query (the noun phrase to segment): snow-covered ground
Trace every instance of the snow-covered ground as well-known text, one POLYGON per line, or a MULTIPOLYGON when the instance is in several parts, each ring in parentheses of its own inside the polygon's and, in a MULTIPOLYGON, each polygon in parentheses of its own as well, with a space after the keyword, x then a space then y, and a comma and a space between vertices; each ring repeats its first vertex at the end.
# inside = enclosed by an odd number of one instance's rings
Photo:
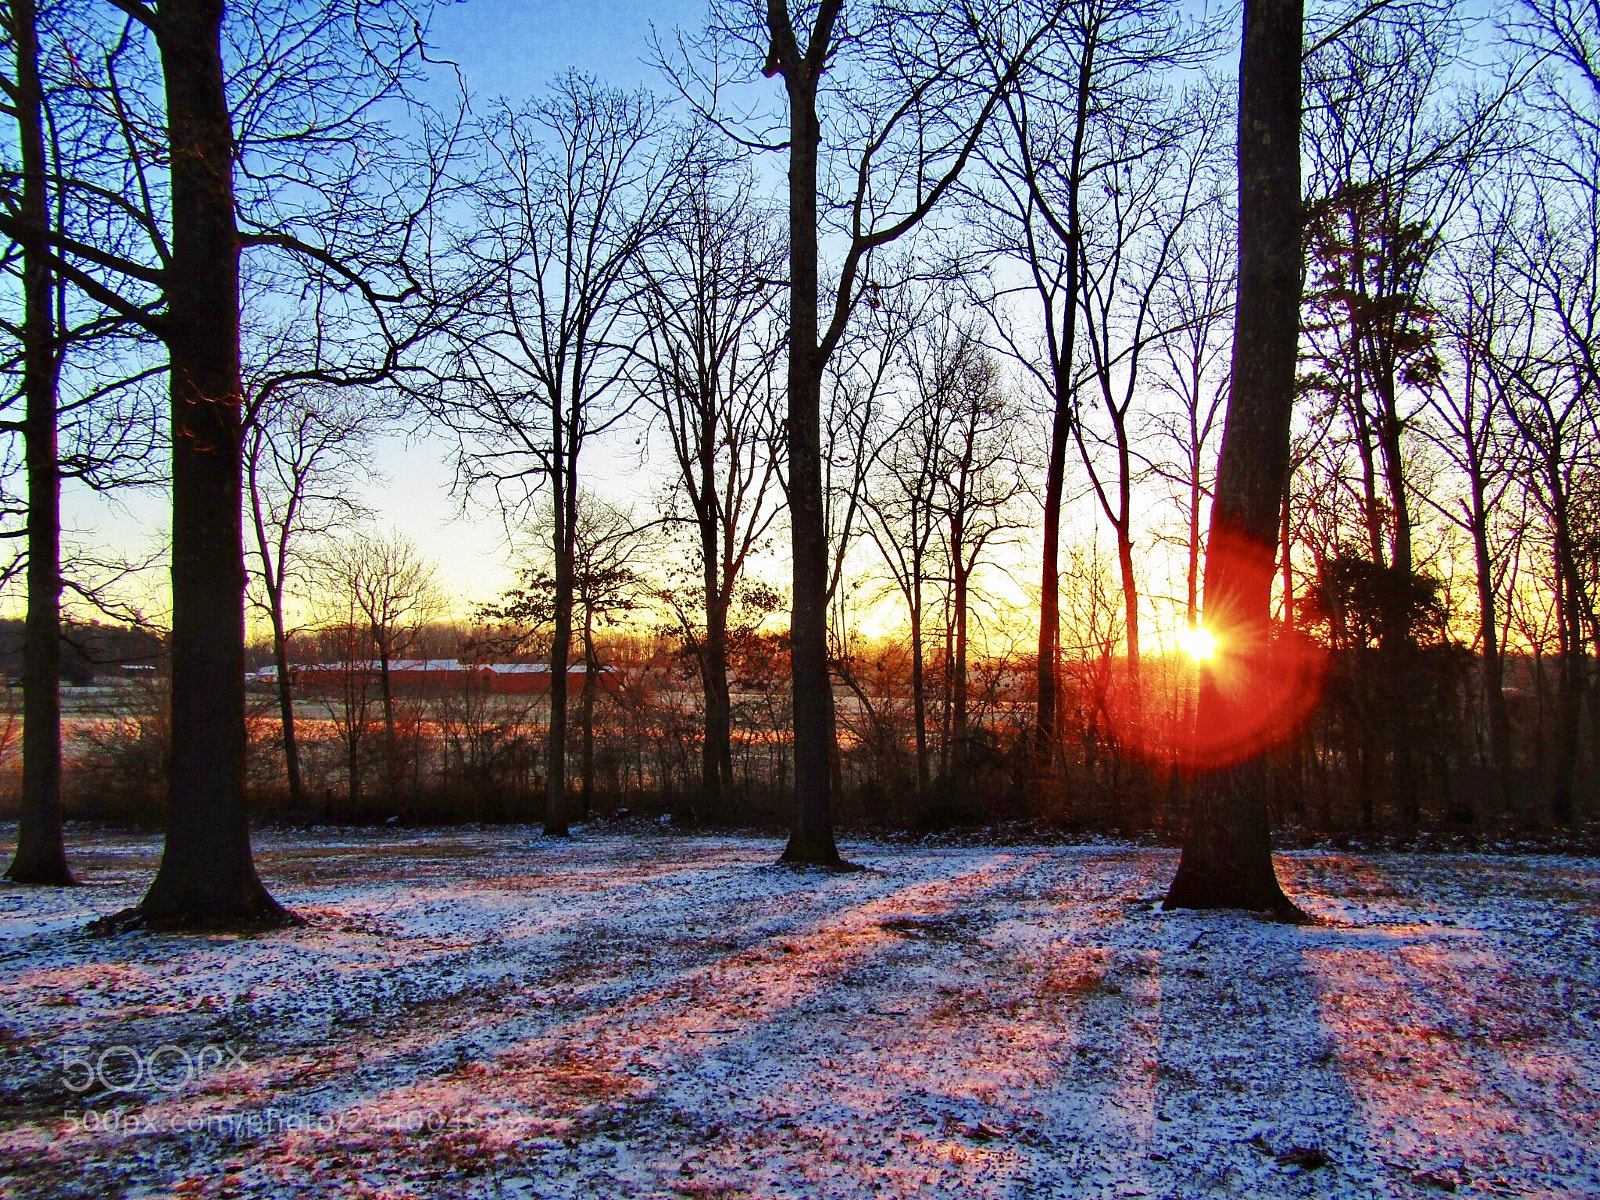
POLYGON ((74 849, 89 886, 65 892, 0 888, 0 1194, 23 1196, 984 1196, 1600 1196, 1600 863, 1589 859, 1293 853, 1278 860, 1287 888, 1325 923, 1291 928, 1237 915, 1163 914, 1155 903, 1174 865, 1173 853, 1133 847, 847 845, 857 874, 798 873, 772 866, 780 844, 756 838, 585 835, 553 845, 527 829, 260 836, 262 875, 311 925, 262 937, 82 936, 86 920, 134 902, 155 866, 154 838, 107 834, 74 849))

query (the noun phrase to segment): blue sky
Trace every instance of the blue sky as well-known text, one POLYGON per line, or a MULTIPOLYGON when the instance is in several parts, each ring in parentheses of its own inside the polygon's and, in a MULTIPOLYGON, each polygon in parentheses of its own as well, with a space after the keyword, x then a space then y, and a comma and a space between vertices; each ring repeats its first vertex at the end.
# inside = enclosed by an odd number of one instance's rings
MULTIPOLYGON (((515 99, 535 93, 561 72, 573 66, 617 85, 659 87, 662 78, 648 63, 651 23, 665 35, 675 27, 697 29, 703 22, 705 0, 456 0, 435 9, 431 40, 437 54, 457 63, 476 102, 504 94, 515 99)), ((471 603, 490 599, 513 579, 500 519, 480 511, 463 519, 458 502, 450 496, 452 443, 442 437, 405 438, 396 435, 381 442, 377 465, 382 477, 365 481, 361 489, 379 528, 395 527, 410 536, 439 567, 447 588, 457 599, 471 603)), ((68 541, 97 552, 146 557, 164 544, 170 500, 162 493, 94 497, 78 489, 63 497, 68 541)), ((126 593, 154 619, 165 620, 167 566, 164 558, 126 593)), ((589 453, 584 470, 602 478, 626 478, 638 471, 636 459, 609 471, 605 446, 597 443, 589 453)), ((626 487, 607 489, 626 502, 626 487)))
POLYGON ((675 27, 694 29, 702 25, 704 0, 648 0, 632 3, 622 0, 459 0, 436 9, 431 38, 440 53, 460 65, 471 89, 480 98, 503 94, 515 97, 535 91, 557 73, 574 66, 618 85, 656 87, 660 77, 647 63, 651 24, 666 34, 675 27))
MULTIPOLYGON (((554 75, 574 67, 621 86, 660 87, 660 74, 648 64, 651 23, 665 35, 675 27, 699 28, 704 16, 704 0, 536 0, 462 0, 436 9, 431 39, 438 53, 459 65, 475 102, 501 95, 518 98, 540 91, 554 75)), ((480 513, 464 519, 449 492, 452 475, 449 441, 424 438, 410 443, 392 437, 380 448, 379 465, 387 480, 367 489, 380 526, 395 525, 414 539, 438 563, 449 588, 465 601, 485 601, 512 581, 501 523, 495 515, 480 513)), ((586 451, 585 473, 612 477, 603 441, 586 451)), ((623 475, 637 469, 630 460, 623 475)))

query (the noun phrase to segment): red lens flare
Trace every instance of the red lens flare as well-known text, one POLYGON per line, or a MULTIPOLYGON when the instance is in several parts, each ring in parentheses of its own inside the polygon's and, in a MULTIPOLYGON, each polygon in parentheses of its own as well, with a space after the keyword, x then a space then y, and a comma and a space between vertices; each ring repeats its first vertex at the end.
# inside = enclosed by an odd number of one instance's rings
POLYGON ((1184 631, 1180 639, 1181 656, 1171 665, 1176 674, 1176 696, 1167 721, 1154 718, 1164 703, 1147 682, 1140 712, 1118 720, 1122 741, 1146 759, 1193 771, 1221 769, 1250 759, 1296 738, 1320 705, 1327 665, 1325 648, 1298 630, 1246 616, 1264 609, 1271 590, 1274 553, 1240 538, 1214 538, 1208 550, 1205 625, 1184 631))

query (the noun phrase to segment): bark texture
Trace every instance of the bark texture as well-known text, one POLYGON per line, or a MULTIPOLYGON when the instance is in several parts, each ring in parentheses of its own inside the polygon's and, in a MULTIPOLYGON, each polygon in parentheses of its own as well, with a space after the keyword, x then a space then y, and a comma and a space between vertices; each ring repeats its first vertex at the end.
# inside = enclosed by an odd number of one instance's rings
POLYGON ((135 916, 145 926, 165 928, 262 927, 293 920, 267 893, 254 868, 245 802, 244 569, 242 526, 242 459, 239 336, 239 240, 233 203, 231 127, 220 48, 221 0, 163 0, 156 27, 165 80, 171 154, 172 254, 166 291, 173 438, 172 707, 168 821, 162 863, 135 916))
MULTIPOLYGON (((1270 670, 1270 603, 1283 483, 1289 459, 1301 292, 1300 114, 1303 10, 1301 0, 1246 0, 1241 58, 1238 154, 1239 190, 1239 281, 1230 393, 1209 534, 1204 585, 1205 617, 1220 641, 1216 664, 1202 675, 1197 720, 1201 734, 1235 725, 1252 701, 1251 680, 1270 670)), ((1302 916, 1284 894, 1274 873, 1269 837, 1266 754, 1256 749, 1243 763, 1209 772, 1195 783, 1180 867, 1165 901, 1168 908, 1238 908, 1269 911, 1291 920, 1302 916)))

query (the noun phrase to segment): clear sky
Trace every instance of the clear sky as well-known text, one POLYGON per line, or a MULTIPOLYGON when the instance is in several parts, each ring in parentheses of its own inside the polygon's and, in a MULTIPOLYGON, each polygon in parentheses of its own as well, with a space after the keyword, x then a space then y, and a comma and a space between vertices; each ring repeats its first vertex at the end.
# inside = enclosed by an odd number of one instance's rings
POLYGON ((438 8, 433 23, 433 41, 443 55, 460 64, 471 89, 480 97, 531 93, 558 72, 572 65, 619 85, 656 85, 657 75, 646 63, 651 24, 665 33, 675 27, 698 28, 703 21, 704 0, 461 0, 438 8))
MULTIPOLYGON (((696 29, 703 23, 704 0, 458 0, 435 9, 431 40, 437 54, 458 64, 475 102, 503 95, 518 98, 539 91, 557 74, 573 66, 617 85, 659 87, 662 79, 648 63, 652 24, 665 35, 675 28, 696 29)), ((414 539, 439 568, 449 591, 458 599, 473 602, 491 599, 512 579, 500 520, 481 511, 464 518, 451 492, 451 441, 424 433, 419 437, 390 436, 380 444, 377 476, 358 485, 381 528, 396 527, 414 539)), ((110 499, 70 490, 63 500, 68 539, 93 554, 156 559, 155 567, 123 591, 153 619, 165 619, 165 542, 170 502, 163 493, 120 494, 110 499)), ((605 447, 596 443, 583 469, 605 492, 624 503, 638 470, 632 454, 611 463, 605 447)), ((21 610, 21 592, 14 592, 7 607, 21 610)))
MULTIPOLYGON (((648 64, 651 24, 666 34, 675 27, 698 28, 703 19, 704 0, 462 0, 436 9, 431 38, 439 54, 459 65, 474 102, 504 95, 515 99, 539 91, 555 75, 573 66, 617 85, 659 87, 660 75, 648 64)), ((449 441, 425 437, 418 439, 391 438, 384 443, 378 460, 385 479, 369 487, 369 502, 378 513, 378 524, 402 528, 438 563, 450 589, 462 598, 485 601, 511 581, 500 520, 480 512, 464 519, 449 491, 452 474, 449 441)), ((584 471, 618 500, 628 501, 626 480, 635 473, 635 462, 607 462, 607 447, 595 443, 584 471)))

